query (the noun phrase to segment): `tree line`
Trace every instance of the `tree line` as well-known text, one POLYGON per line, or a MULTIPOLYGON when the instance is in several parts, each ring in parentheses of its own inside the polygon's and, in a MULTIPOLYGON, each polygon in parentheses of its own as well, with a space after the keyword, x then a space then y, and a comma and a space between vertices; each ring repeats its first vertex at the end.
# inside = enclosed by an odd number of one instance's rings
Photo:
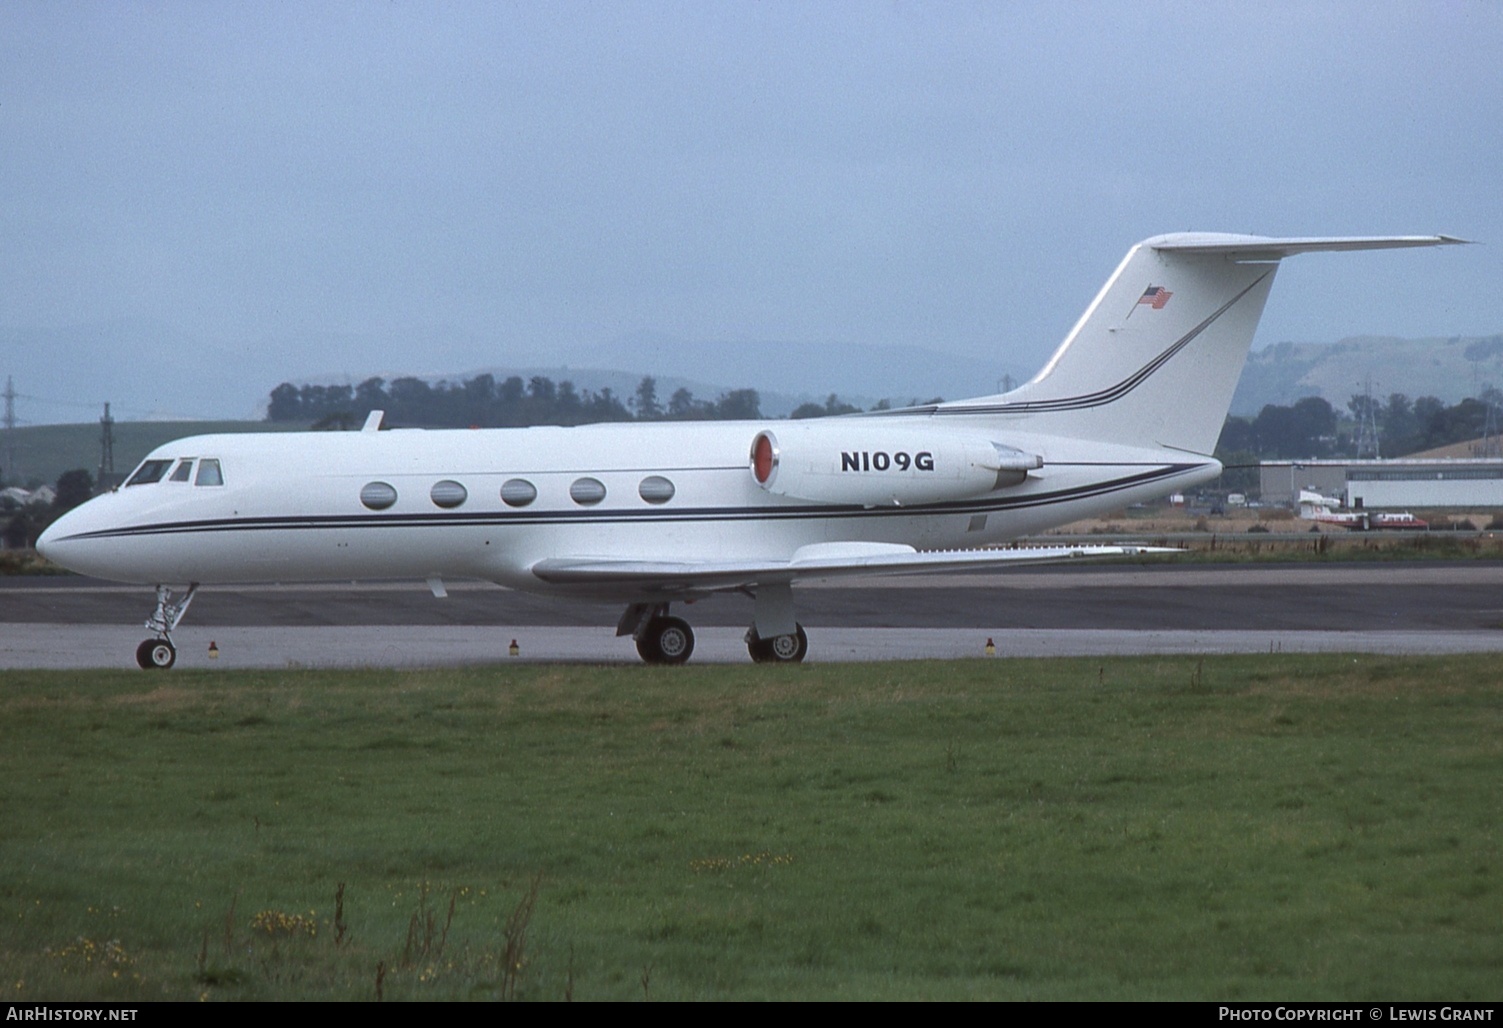
POLYGON ((569 379, 557 382, 546 376, 513 376, 497 381, 493 375, 483 374, 455 383, 444 381, 433 383, 415 377, 371 378, 355 386, 282 383, 271 391, 266 420, 276 422, 307 422, 318 428, 346 429, 359 426, 372 410, 385 410, 387 424, 430 427, 522 427, 534 425, 571 425, 639 420, 724 420, 761 418, 760 399, 755 389, 730 390, 712 401, 699 400, 687 389, 679 388, 664 401, 659 398, 655 378, 644 377, 631 397, 623 399, 607 387, 598 391, 580 390, 569 379))
POLYGON ((1393 393, 1384 401, 1360 393, 1351 397, 1344 415, 1321 397, 1308 397, 1290 405, 1265 405, 1255 417, 1228 416, 1214 455, 1229 468, 1221 483, 1229 490, 1257 489, 1257 463, 1261 460, 1337 459, 1358 457, 1358 445, 1365 418, 1376 430, 1378 449, 1383 458, 1395 458, 1481 437, 1499 430, 1499 408, 1503 406, 1503 392, 1490 388, 1450 406, 1432 395, 1411 400, 1403 393, 1393 393))
POLYGON ((1402 393, 1392 393, 1385 402, 1360 394, 1352 396, 1343 415, 1322 398, 1308 397, 1288 406, 1265 405, 1255 418, 1228 416, 1221 435, 1217 451, 1252 453, 1263 459, 1335 458, 1356 457, 1362 422, 1367 418, 1375 428, 1382 457, 1397 457, 1483 437, 1488 433, 1490 408, 1493 413, 1492 431, 1497 432, 1497 412, 1503 404, 1503 393, 1489 387, 1478 396, 1449 405, 1431 395, 1412 400, 1402 393))
MULTIPOLYGON (((688 388, 678 388, 665 400, 659 397, 655 378, 644 376, 631 396, 624 399, 607 387, 597 391, 580 390, 569 380, 555 382, 547 376, 513 376, 497 381, 493 375, 483 374, 458 382, 430 382, 411 376, 393 379, 371 378, 355 386, 282 383, 270 392, 267 421, 308 423, 320 429, 349 429, 361 426, 371 410, 384 410, 386 424, 417 427, 516 427, 634 421, 761 420, 760 397, 755 389, 731 389, 712 401, 697 399, 688 388)), ((860 408, 830 394, 823 403, 804 403, 789 416, 798 419, 860 412, 860 408)), ((873 409, 888 409, 884 399, 873 409)), ((921 402, 942 402, 937 398, 921 402)))

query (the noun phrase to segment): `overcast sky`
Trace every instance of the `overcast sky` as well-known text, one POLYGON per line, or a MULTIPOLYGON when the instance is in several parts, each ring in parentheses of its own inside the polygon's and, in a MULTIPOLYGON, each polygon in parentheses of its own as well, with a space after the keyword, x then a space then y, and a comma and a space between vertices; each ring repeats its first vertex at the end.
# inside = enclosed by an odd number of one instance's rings
MULTIPOLYGON (((0 368, 34 395, 60 360, 80 379, 157 365, 176 376, 200 354, 221 372, 274 359, 286 373, 458 372, 493 364, 576 362, 630 332, 700 339, 916 346, 1033 369, 1044 361, 1131 244, 1159 232, 1191 229, 1275 235, 1449 233, 1483 242, 1463 249, 1296 257, 1281 274, 1257 341, 1325 341, 1356 334, 1483 335, 1503 332, 1503 5, 1490 0, 1324 3, 601 2, 107 3, 6 1, 0 8, 0 368), (37 345, 37 336, 123 322, 158 342, 128 353, 37 345)), ((41 401, 96 401, 97 386, 66 397, 47 384, 41 401)))

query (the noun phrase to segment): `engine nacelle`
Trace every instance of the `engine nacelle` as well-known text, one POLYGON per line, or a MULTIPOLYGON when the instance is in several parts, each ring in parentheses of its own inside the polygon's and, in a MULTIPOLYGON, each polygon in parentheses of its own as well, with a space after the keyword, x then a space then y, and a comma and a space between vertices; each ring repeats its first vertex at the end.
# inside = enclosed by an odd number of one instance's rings
POLYGON ((875 506, 908 506, 974 498, 1024 481, 1028 471, 1042 467, 1043 459, 976 435, 948 432, 938 428, 899 427, 844 419, 783 426, 758 432, 752 441, 749 464, 754 480, 771 494, 824 503, 875 506))

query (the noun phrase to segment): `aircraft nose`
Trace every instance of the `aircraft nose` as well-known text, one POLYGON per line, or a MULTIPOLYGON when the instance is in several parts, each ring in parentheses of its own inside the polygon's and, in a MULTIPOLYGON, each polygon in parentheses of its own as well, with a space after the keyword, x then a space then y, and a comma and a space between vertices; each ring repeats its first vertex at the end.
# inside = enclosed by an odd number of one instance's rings
POLYGON ((114 581, 141 582, 160 573, 161 555, 128 540, 123 542, 117 534, 131 525, 132 511, 123 508, 107 494, 89 501, 64 514, 44 531, 37 541, 37 550, 48 561, 80 574, 114 581))
POLYGON ((93 523, 97 520, 84 510, 87 504, 64 514, 45 529, 37 541, 36 548, 39 554, 52 563, 77 572, 86 574, 97 573, 94 568, 84 566, 97 563, 97 546, 92 546, 85 533, 98 526, 93 523))
POLYGON ((69 517, 65 514, 46 528, 37 540, 36 547, 39 554, 53 563, 65 566, 65 553, 69 547, 62 541, 66 531, 64 524, 69 517))

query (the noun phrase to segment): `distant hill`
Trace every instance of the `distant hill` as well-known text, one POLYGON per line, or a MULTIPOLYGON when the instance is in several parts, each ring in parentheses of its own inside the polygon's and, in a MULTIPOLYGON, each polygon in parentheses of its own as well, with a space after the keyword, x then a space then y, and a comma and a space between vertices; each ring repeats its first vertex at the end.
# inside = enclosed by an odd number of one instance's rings
MULTIPOLYGON (((15 467, 4 467, 7 456, 5 442, 0 438, 0 467, 8 483, 19 478, 20 484, 53 484, 63 472, 81 468, 97 476, 101 454, 101 426, 93 423, 17 427, 14 433, 15 467)), ((114 426, 114 466, 117 474, 127 474, 153 449, 169 441, 190 435, 299 430, 308 426, 300 424, 273 424, 261 421, 229 421, 195 422, 169 421, 165 422, 117 422, 114 426)))
POLYGON ((629 396, 643 375, 654 375, 665 398, 682 385, 705 401, 735 389, 757 389, 768 413, 779 416, 808 401, 822 402, 832 392, 865 408, 884 398, 897 403, 940 396, 950 399, 994 393, 1004 374, 1019 383, 1035 370, 998 360, 979 360, 923 348, 840 342, 795 343, 753 340, 693 340, 646 332, 626 334, 591 345, 564 346, 504 338, 484 342, 440 327, 381 335, 314 334, 227 342, 196 337, 159 322, 120 320, 44 329, 0 325, 0 354, 10 356, 0 375, 13 375, 23 424, 95 418, 108 400, 117 418, 150 420, 254 417, 265 410, 268 395, 280 382, 354 385, 370 377, 462 380, 484 370, 498 376, 541 374, 595 391, 605 386, 629 396))
POLYGON ((1254 417, 1266 404, 1289 405, 1306 396, 1320 396, 1344 413, 1351 396, 1363 392, 1365 379, 1371 375, 1375 398, 1383 399, 1395 392, 1411 397, 1435 396, 1450 406, 1490 385, 1503 389, 1503 335, 1484 337, 1461 337, 1410 339, 1368 336, 1348 338, 1335 343, 1281 343, 1251 352, 1234 397, 1230 413, 1254 417))
POLYGON ((1491 438, 1484 437, 1463 441, 1423 451, 1403 455, 1402 459, 1409 460, 1460 459, 1495 458, 1503 455, 1499 453, 1499 440, 1495 437, 1491 438))
POLYGON ((811 344, 770 341, 710 342, 683 339, 655 333, 625 334, 591 351, 591 367, 638 369, 637 375, 712 378, 726 388, 754 388, 764 395, 782 395, 794 400, 787 409, 810 400, 823 401, 831 391, 863 407, 885 398, 897 403, 937 396, 952 399, 994 394, 1004 374, 1018 384, 1038 370, 1001 361, 972 359, 916 346, 888 346, 835 342, 811 344))

